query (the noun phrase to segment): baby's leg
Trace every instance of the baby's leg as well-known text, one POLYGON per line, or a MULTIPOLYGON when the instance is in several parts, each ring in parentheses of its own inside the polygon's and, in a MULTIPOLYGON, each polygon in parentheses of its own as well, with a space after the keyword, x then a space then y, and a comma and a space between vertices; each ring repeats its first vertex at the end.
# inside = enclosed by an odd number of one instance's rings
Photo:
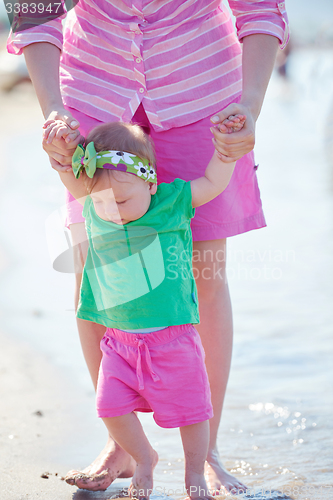
POLYGON ((134 412, 118 417, 102 418, 114 440, 127 452, 133 457, 137 464, 135 472, 133 476, 129 491, 130 496, 143 500, 148 499, 152 492, 153 484, 153 471, 158 461, 158 456, 156 452, 151 446, 144 432, 140 422, 134 412))
POLYGON ((213 498, 209 494, 207 485, 204 476, 204 466, 208 451, 209 437, 209 420, 199 423, 186 426, 180 428, 181 436, 184 450, 185 460, 185 484, 189 499, 209 499, 213 498))

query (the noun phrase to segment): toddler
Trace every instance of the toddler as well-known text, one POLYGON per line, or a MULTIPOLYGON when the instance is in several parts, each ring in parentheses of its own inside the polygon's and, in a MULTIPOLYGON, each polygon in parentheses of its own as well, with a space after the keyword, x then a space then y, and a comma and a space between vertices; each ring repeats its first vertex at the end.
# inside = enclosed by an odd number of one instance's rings
MULTIPOLYGON (((149 498, 153 487, 153 472, 158 460, 157 454, 150 444, 135 412, 154 412, 155 423, 166 428, 179 427, 185 455, 185 485, 190 498, 210 498, 204 476, 204 465, 208 449, 209 431, 208 420, 213 416, 208 379, 204 362, 204 354, 199 335, 193 324, 199 323, 197 292, 192 270, 192 241, 190 223, 195 208, 213 199, 227 187, 234 169, 235 163, 224 163, 221 155, 215 150, 203 177, 187 182, 179 179, 157 185, 154 150, 151 140, 138 125, 116 122, 97 126, 86 138, 84 147, 79 144, 73 156, 72 171, 58 173, 62 181, 73 196, 83 205, 89 248, 82 278, 77 317, 107 326, 101 344, 102 356, 97 389, 97 414, 102 418, 115 441, 135 459, 137 466, 128 493, 140 499, 149 498)), ((46 123, 45 135, 51 142, 54 137, 66 139, 71 132, 63 122, 55 121, 46 123)), ((246 118, 238 115, 229 119, 224 127, 233 131, 241 129, 246 118)), ((182 162, 180 157, 179 167, 181 173, 182 162)))

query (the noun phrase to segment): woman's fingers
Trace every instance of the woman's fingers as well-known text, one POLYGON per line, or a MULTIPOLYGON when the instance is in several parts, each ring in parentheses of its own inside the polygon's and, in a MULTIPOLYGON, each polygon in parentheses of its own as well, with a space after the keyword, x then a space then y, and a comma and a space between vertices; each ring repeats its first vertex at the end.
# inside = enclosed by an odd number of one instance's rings
POLYGON ((71 170, 72 158, 76 148, 79 143, 84 143, 84 138, 80 133, 78 129, 80 125, 66 109, 60 109, 51 112, 48 117, 43 126, 43 138, 42 147, 49 156, 51 167, 58 171, 64 171, 71 170))
POLYGON ((72 156, 74 153, 78 142, 83 137, 79 136, 77 139, 70 143, 66 143, 63 139, 58 140, 54 139, 52 143, 49 144, 48 142, 43 139, 42 143, 44 150, 48 153, 46 154, 51 154, 48 152, 55 151, 66 156, 72 156))
POLYGON ((242 157, 243 155, 238 156, 234 157, 231 157, 223 154, 218 150, 217 149, 215 145, 214 143, 215 148, 216 148, 217 152, 218 157, 223 160, 224 163, 232 163, 236 161, 242 157))
MULTIPOLYGON (((51 158, 52 158, 62 165, 65 166, 71 167, 72 160, 72 156, 75 150, 76 149, 72 149, 68 150, 60 147, 57 147, 54 143, 52 144, 48 144, 44 142, 43 142, 42 146, 45 151, 49 156, 51 158)), ((63 144, 63 141, 61 141, 61 144, 63 144)))
POLYGON ((214 144, 217 150, 223 154, 230 157, 240 157, 249 152, 253 149, 254 145, 254 135, 249 131, 243 129, 237 132, 229 134, 222 133, 214 126, 211 130, 215 139, 214 144))
POLYGON ((242 157, 253 149, 255 142, 255 121, 250 110, 241 103, 232 103, 220 112, 213 116, 210 120, 216 125, 211 128, 214 138, 213 142, 216 149, 224 156, 232 159, 233 161, 242 157))
POLYGON ((64 109, 60 109, 52 111, 48 116, 46 121, 43 126, 47 126, 51 121, 56 120, 60 120, 66 123, 72 130, 76 130, 80 125, 80 123, 72 116, 70 112, 63 108, 64 109))
POLYGON ((216 124, 221 123, 225 120, 230 116, 236 115, 239 114, 245 114, 245 110, 244 106, 241 105, 236 103, 232 103, 218 113, 217 113, 212 117, 211 118, 212 123, 216 124))
POLYGON ((221 125, 215 127, 211 127, 210 129, 217 141, 222 143, 222 142, 228 146, 233 147, 233 145, 249 141, 253 141, 254 137, 253 131, 247 126, 245 121, 244 127, 236 133, 232 134, 225 134, 219 131, 219 126, 221 125))
POLYGON ((67 165, 63 165, 53 158, 49 156, 49 160, 52 168, 57 171, 59 172, 63 172, 70 171, 72 170, 71 166, 67 165))
POLYGON ((77 120, 76 121, 70 113, 68 115, 67 113, 63 115, 63 118, 62 118, 71 129, 74 130, 78 128, 79 128, 80 124, 77 120))

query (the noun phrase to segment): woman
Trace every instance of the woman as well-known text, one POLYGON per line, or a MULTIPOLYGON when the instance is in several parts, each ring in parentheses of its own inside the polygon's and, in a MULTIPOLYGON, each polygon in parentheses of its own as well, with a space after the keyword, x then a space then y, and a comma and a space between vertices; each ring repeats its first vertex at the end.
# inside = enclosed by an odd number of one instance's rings
MULTIPOLYGON (((213 201, 197 210, 192 226, 194 242, 194 269, 199 295, 201 323, 198 328, 206 353, 206 364, 211 387, 214 416, 210 422, 210 445, 207 460, 207 482, 211 490, 242 488, 242 483, 228 473, 220 461, 216 441, 230 366, 232 346, 232 315, 225 269, 226 237, 265 226, 257 183, 253 154, 255 127, 275 60, 278 44, 285 45, 287 34, 287 20, 284 3, 273 0, 228 0, 235 17, 238 37, 243 43, 243 52, 237 39, 228 13, 219 0, 168 0, 123 0, 104 2, 100 7, 96 1, 81 0, 69 14, 63 40, 61 19, 18 32, 10 37, 8 48, 11 53, 23 53, 45 118, 61 118, 84 135, 98 123, 116 120, 137 121, 149 131, 155 143, 159 181, 171 182, 176 176, 188 180, 199 175, 214 146, 224 155, 226 161, 238 160, 232 179, 226 191, 213 201), (223 135, 218 127, 228 116, 239 113, 246 116, 245 128, 236 133, 223 135)), ((107 444, 98 458, 84 472, 70 471, 66 482, 91 490, 105 489, 117 477, 128 477, 133 474, 135 465, 129 456, 109 437, 107 444)), ((105 329, 93 323, 77 320, 84 355, 95 387, 101 356, 99 345, 105 329)), ((68 222, 72 235, 75 254, 77 290, 80 284, 86 249, 83 218, 75 201, 68 196, 68 222)), ((61 142, 44 143, 44 148, 49 155, 51 164, 56 170, 67 169, 79 138, 66 146, 61 142)))

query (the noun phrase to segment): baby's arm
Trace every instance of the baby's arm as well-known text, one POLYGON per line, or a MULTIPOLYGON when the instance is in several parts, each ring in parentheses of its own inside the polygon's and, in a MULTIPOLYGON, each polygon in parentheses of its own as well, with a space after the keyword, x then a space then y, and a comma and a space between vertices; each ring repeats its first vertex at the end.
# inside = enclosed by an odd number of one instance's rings
MULTIPOLYGON (((215 150, 211 159, 205 171, 205 175, 192 181, 191 180, 192 203, 193 208, 197 207, 209 202, 225 190, 229 183, 235 166, 235 162, 231 163, 224 163, 222 154, 215 150)), ((222 128, 221 132, 224 132, 223 126, 227 130, 225 133, 235 132, 241 129, 244 125, 246 117, 243 115, 236 115, 228 117, 220 126, 222 128)))
POLYGON ((88 193, 87 189, 84 183, 82 174, 77 180, 72 170, 68 171, 58 171, 60 178, 62 182, 75 199, 82 205, 84 205, 85 200, 88 193))

